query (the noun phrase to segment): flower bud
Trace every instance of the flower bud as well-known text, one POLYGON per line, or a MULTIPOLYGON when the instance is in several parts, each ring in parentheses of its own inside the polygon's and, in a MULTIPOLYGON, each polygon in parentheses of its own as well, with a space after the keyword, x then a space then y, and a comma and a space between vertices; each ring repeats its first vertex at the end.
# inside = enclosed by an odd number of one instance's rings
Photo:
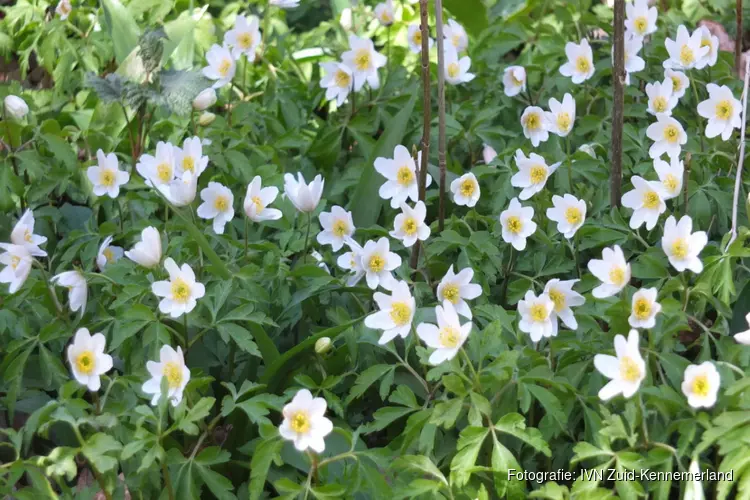
POLYGON ((29 111, 29 107, 22 98, 12 95, 8 95, 4 101, 5 110, 6 114, 14 118, 19 119, 24 118, 29 111))
POLYGON ((315 352, 322 355, 330 350, 332 346, 332 340, 328 337, 322 337, 316 341, 315 346, 315 352))
POLYGON ((215 90, 211 86, 198 94, 198 96, 194 99, 193 104, 193 108, 199 111, 203 111, 216 103, 217 99, 215 90))
POLYGON ((203 112, 200 116, 198 120, 199 125, 204 127, 209 125, 215 120, 216 116, 215 114, 208 112, 203 112))

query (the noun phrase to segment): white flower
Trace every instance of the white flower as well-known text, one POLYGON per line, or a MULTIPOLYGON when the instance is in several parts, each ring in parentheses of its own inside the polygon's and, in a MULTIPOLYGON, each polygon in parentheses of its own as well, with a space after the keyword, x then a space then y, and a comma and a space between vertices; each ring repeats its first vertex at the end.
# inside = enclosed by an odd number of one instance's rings
POLYGON ((516 250, 521 251, 526 248, 526 239, 535 232, 537 227, 536 223, 532 220, 534 213, 533 207, 525 207, 521 205, 517 198, 513 198, 510 202, 508 209, 502 212, 499 219, 502 226, 502 237, 505 242, 511 244, 516 250))
POLYGON ((668 78, 672 80, 673 87, 672 90, 673 95, 679 99, 683 97, 686 91, 690 86, 690 81, 688 77, 681 71, 670 69, 665 69, 664 74, 664 78, 667 79, 668 78))
POLYGON ((378 74, 378 68, 385 66, 387 58, 381 54, 375 51, 373 42, 369 39, 360 38, 355 35, 350 35, 349 40, 350 50, 342 53, 342 61, 351 69, 354 80, 354 90, 359 91, 363 86, 366 81, 372 89, 378 89, 380 84, 378 74))
POLYGON ((468 56, 464 56, 459 59, 458 54, 454 49, 447 49, 445 52, 444 70, 445 68, 445 80, 449 83, 455 85, 472 81, 476 76, 472 73, 468 72, 471 64, 471 60, 468 56))
POLYGON ((718 37, 713 35, 706 25, 702 25, 695 30, 700 33, 701 43, 702 48, 707 47, 709 48, 708 52, 696 63, 695 68, 698 69, 702 69, 707 66, 713 67, 717 63, 719 48, 719 41, 718 37))
POLYGON ((616 335, 614 343, 616 356, 597 354, 594 359, 594 365, 600 373, 611 380, 599 391, 599 396, 604 402, 621 393, 626 398, 632 397, 639 388, 646 374, 646 365, 639 351, 639 335, 637 330, 631 330, 627 340, 621 335, 616 335))
POLYGON ((552 313, 552 318, 559 318, 565 326, 572 330, 576 330, 578 325, 575 317, 571 308, 585 304, 585 298, 580 294, 574 291, 573 287, 579 280, 575 279, 571 280, 562 281, 558 279, 551 279, 546 284, 544 290, 544 295, 547 295, 554 305, 552 313))
POLYGON ((534 147, 536 147, 542 142, 547 141, 549 137, 548 126, 543 109, 537 106, 528 106, 524 111, 521 117, 521 123, 523 128, 524 136, 530 139, 534 147))
POLYGON ((525 68, 521 66, 510 66, 504 69, 503 78, 504 92, 506 96, 513 97, 526 90, 526 85, 527 81, 525 68))
MULTIPOLYGON (((407 32, 407 40, 409 48, 412 52, 417 54, 421 53, 422 47, 422 35, 420 25, 419 23, 408 25, 407 32)), ((432 47, 434 42, 432 38, 428 38, 428 49, 432 47)))
POLYGON ((628 33, 640 39, 658 30, 656 24, 658 14, 656 6, 649 9, 648 0, 634 0, 634 2, 625 4, 626 13, 625 28, 628 33))
POLYGON ((99 270, 103 271, 107 264, 117 262, 123 255, 123 251, 122 247, 110 245, 114 237, 108 236, 100 246, 97 254, 96 263, 99 270))
POLYGON ((592 295, 597 298, 606 298, 617 294, 629 283, 631 276, 631 270, 630 265, 626 261, 622 250, 618 244, 611 248, 606 248, 603 250, 602 259, 591 259, 587 266, 589 271, 603 283, 592 290, 592 295))
POLYGON ((365 274, 365 269, 363 266, 361 256, 362 258, 363 248, 351 238, 345 239, 345 244, 349 247, 350 251, 339 256, 337 260, 337 265, 342 269, 352 272, 347 281, 347 286, 353 286, 357 284, 365 274))
POLYGON ((269 0, 269 4, 276 6, 283 9, 292 9, 298 7, 300 0, 269 0))
POLYGON ((10 239, 12 244, 25 247, 29 254, 33 256, 43 257, 47 256, 47 252, 38 247, 47 242, 47 238, 34 233, 35 219, 31 210, 27 209, 15 225, 11 233, 10 239))
MULTIPOLYGON (((734 338, 738 343, 746 345, 750 345, 750 329, 746 330, 747 331, 736 333, 734 336, 734 338)), ((748 313, 745 318, 745 319, 750 328, 750 313, 748 313)), ((0 259, 2 258, 0 255, 0 259)))
MULTIPOLYGON (((394 159, 381 157, 375 158, 374 169, 388 180, 379 187, 379 196, 385 200, 390 199, 391 208, 397 208, 408 199, 419 201, 417 170, 414 160, 407 149, 401 145, 397 145, 394 150, 394 159)), ((426 174, 426 188, 430 185, 432 180, 431 176, 426 174)), ((421 151, 418 155, 418 160, 421 160, 421 151)))
POLYGON ((383 331, 378 343, 384 345, 398 336, 406 338, 410 331, 416 307, 416 303, 410 292, 408 285, 405 281, 394 281, 390 296, 380 292, 375 292, 373 298, 378 306, 379 311, 369 315, 365 319, 365 325, 369 328, 383 331))
POLYGON ((632 296, 631 313, 628 319, 629 323, 632 328, 653 328, 656 323, 656 316, 661 310, 661 305, 656 301, 657 297, 657 288, 648 288, 650 289, 641 288, 632 296))
POLYGON ((217 99, 216 91, 213 87, 209 87, 200 92, 196 97, 193 102, 193 108, 198 111, 203 111, 212 106, 216 103, 217 99))
POLYGON ((735 99, 731 90, 725 85, 720 87, 710 82, 706 87, 709 95, 708 99, 699 103, 697 109, 699 115, 709 120, 705 130, 706 137, 711 138, 721 135, 722 140, 726 141, 730 138, 735 128, 740 128, 741 124, 741 104, 739 100, 735 99))
POLYGON ((663 195, 663 187, 660 182, 652 181, 648 181, 639 176, 632 176, 631 180, 634 189, 626 193, 622 197, 622 206, 633 209, 634 211, 630 219, 630 227, 637 230, 641 225, 645 223, 647 231, 653 229, 658 221, 659 217, 666 209, 666 205, 663 195))
POLYGON ((129 172, 119 170, 119 163, 115 154, 111 153, 105 155, 101 148, 97 152, 98 165, 88 167, 87 172, 87 176, 93 186, 93 193, 97 196, 102 196, 107 195, 113 199, 119 195, 120 187, 128 182, 130 178, 129 172))
POLYGON ((124 255, 132 261, 146 268, 153 268, 159 264, 162 256, 162 245, 160 233, 155 227, 145 227, 141 233, 141 241, 137 242, 131 250, 125 252, 124 255))
POLYGON ((444 39, 449 42, 449 46, 456 50, 457 53, 463 53, 468 47, 468 36, 464 28, 459 23, 452 19, 450 19, 443 29, 444 39))
POLYGON ((679 69, 690 69, 695 68, 710 51, 710 47, 706 46, 702 46, 702 35, 700 30, 695 30, 691 36, 684 25, 679 25, 677 32, 676 40, 665 38, 665 46, 670 57, 662 63, 664 68, 679 69))
POLYGON ((166 186, 159 186, 159 189, 170 203, 177 207, 187 206, 193 202, 196 197, 198 176, 187 170, 181 177, 176 178, 166 186))
POLYGON ((683 161, 676 158, 670 158, 670 164, 658 158, 654 160, 654 167, 657 174, 662 185, 662 194, 663 199, 670 199, 678 196, 682 188, 684 171, 684 166, 683 161))
POLYGON ((546 212, 547 217, 551 220, 557 222, 557 230, 567 239, 571 239, 577 231, 584 223, 586 215, 586 202, 578 199, 569 193, 563 196, 553 195, 552 198, 553 207, 548 208, 546 212))
POLYGON ((573 84, 580 84, 593 76, 595 70, 593 60, 593 53, 587 39, 582 39, 579 45, 569 41, 565 46, 565 52, 568 62, 562 65, 559 70, 562 75, 568 77, 572 77, 573 84))
POLYGON ((655 141, 649 149, 649 156, 652 158, 658 158, 665 153, 671 158, 678 157, 681 151, 681 146, 687 142, 687 136, 681 124, 674 118, 659 114, 656 123, 652 123, 647 129, 646 134, 649 139, 655 141))
POLYGON ((66 287, 69 291, 68 299, 70 308, 72 312, 81 311, 81 317, 84 313, 86 308, 87 298, 87 283, 85 278, 81 272, 77 271, 67 271, 59 274, 51 278, 51 282, 56 285, 66 287))
POLYGON ((159 362, 147 360, 146 367, 151 377, 142 386, 143 393, 152 394, 151 405, 157 405, 161 395, 161 382, 164 377, 167 382, 167 392, 166 397, 175 408, 182 400, 184 390, 191 377, 190 371, 186 365, 181 347, 178 346, 176 352, 170 345, 165 345, 161 347, 159 354, 159 362))
POLYGON ((233 194, 230 189, 217 182, 209 182, 207 187, 201 191, 200 196, 203 202, 197 209, 197 215, 204 219, 213 219, 213 229, 216 234, 223 234, 227 222, 231 221, 234 216, 233 198, 233 194))
POLYGON ((441 306, 436 306, 435 310, 437 325, 426 323, 420 323, 417 327, 416 332, 419 338, 429 347, 435 349, 429 357, 429 364, 437 365, 445 361, 452 360, 456 355, 470 334, 472 327, 472 323, 468 322, 462 325, 454 307, 449 301, 444 301, 441 306))
POLYGON ((330 212, 321 212, 319 216, 320 223, 323 230, 317 236, 317 241, 322 245, 331 244, 333 252, 338 252, 344 244, 346 239, 351 237, 355 231, 355 227, 353 222, 352 213, 347 211, 339 206, 333 206, 330 212))
POLYGON ((643 40, 637 37, 632 37, 625 40, 624 47, 624 67, 626 74, 625 84, 630 86, 630 74, 642 71, 645 67, 645 60, 638 55, 643 46, 643 40))
POLYGON ((142 154, 136 166, 136 171, 145 179, 147 186, 165 187, 169 185, 175 177, 174 154, 174 145, 160 141, 157 143, 155 156, 147 154, 142 154))
POLYGON ((163 297, 158 305, 161 312, 175 318, 192 311, 196 305, 196 301, 205 295, 205 289, 204 285, 196 281, 195 275, 191 267, 186 263, 179 267, 172 258, 166 258, 164 266, 169 274, 169 281, 159 281, 152 283, 152 292, 158 297, 163 297))
POLYGON ((547 129, 551 132, 561 137, 566 137, 572 129, 576 116, 576 105, 575 101, 569 93, 566 93, 563 98, 562 104, 554 98, 549 99, 549 105, 550 111, 545 113, 545 118, 547 122, 547 129))
POLYGON ((249 62, 255 61, 256 55, 256 51, 261 42, 261 34, 259 28, 259 19, 255 16, 248 17, 239 14, 236 18, 234 27, 225 33, 224 38, 224 45, 232 48, 232 55, 237 61, 243 53, 249 62))
POLYGON ((100 376, 112 369, 113 365, 112 357, 105 352, 106 339, 102 333, 96 333, 92 336, 87 328, 79 328, 76 333, 73 342, 67 347, 67 357, 75 379, 91 391, 98 391, 101 386, 100 376))
POLYGON ((69 16, 72 10, 72 8, 70 0, 60 0, 55 9, 55 12, 59 15, 61 20, 66 20, 69 16))
POLYGON ((647 112, 653 115, 657 115, 662 114, 666 116, 671 116, 673 108, 678 104, 678 98, 672 94, 672 86, 673 84, 671 79, 666 79, 662 82, 650 83, 646 85, 645 90, 648 97, 648 103, 647 112))
POLYGON ((451 182, 450 188, 453 195, 454 202, 456 205, 463 206, 474 207, 480 198, 480 187, 475 175, 469 172, 456 179, 451 182))
POLYGON ((699 408, 703 407, 710 408, 715 404, 720 384, 720 375, 714 364, 708 360, 698 365, 691 365, 686 368, 684 373, 684 377, 681 387, 683 394, 687 397, 689 405, 694 408, 699 408))
POLYGON ((279 191, 276 186, 262 187, 262 180, 260 176, 255 176, 252 181, 248 185, 243 205, 245 213, 253 222, 261 222, 267 220, 277 220, 282 217, 282 213, 279 209, 267 208, 276 198, 279 191))
POLYGON ((537 297, 532 290, 528 290, 525 295, 524 299, 518 302, 518 312, 521 317, 519 324, 519 329, 525 333, 529 333, 532 342, 538 342, 544 337, 550 337, 557 336, 558 330, 558 325, 554 311, 554 303, 549 296, 544 293, 537 297))
POLYGON ((482 153, 485 164, 489 164, 497 157, 497 153, 495 149, 490 145, 484 144, 482 153))
POLYGON ((707 234, 703 231, 698 231, 692 234, 692 221, 691 216, 685 215, 677 222, 674 216, 670 216, 666 221, 664 229, 664 234, 661 241, 662 248, 667 256, 670 263, 678 272, 683 272, 686 268, 697 274, 701 273, 703 269, 703 265, 699 257, 700 253, 707 243, 707 234))
POLYGON ((236 62, 229 48, 225 46, 221 46, 214 44, 206 53, 207 66, 202 69, 202 74, 207 78, 216 82, 211 86, 215 89, 223 87, 231 82, 234 77, 236 70, 236 62))
POLYGON ((0 273, 0 283, 9 283, 9 293, 12 294, 19 290, 28 277, 33 263, 33 259, 27 247, 14 244, 0 243, 0 249, 5 250, 0 255, 0 264, 5 266, 0 273))
POLYGON ((323 256, 318 252, 314 250, 310 252, 313 258, 317 263, 317 267, 324 270, 326 273, 330 274, 330 270, 326 264, 325 263, 323 256))
POLYGON ((337 106, 341 106, 344 103, 352 88, 352 71, 347 65, 337 62, 325 62, 319 64, 326 74, 321 78, 320 87, 326 89, 325 96, 327 100, 336 100, 337 106))
POLYGON ((17 96, 13 95, 8 95, 4 100, 4 105, 5 113, 11 117, 19 120, 25 117, 29 113, 29 108, 25 101, 21 98, 17 96))
POLYGON ((373 290, 380 286, 390 291, 394 279, 391 273, 400 266, 402 262, 401 257, 395 253, 390 251, 388 238, 383 237, 376 241, 371 240, 367 241, 360 254, 360 266, 365 271, 365 275, 368 286, 373 290))
POLYGON ((203 155, 202 150, 202 145, 200 137, 194 137, 185 139, 182 149, 176 146, 173 147, 173 157, 175 173, 175 177, 182 177, 185 172, 190 172, 197 177, 201 175, 207 167, 209 161, 208 157, 203 155))
POLYGON ((451 303, 455 308, 458 314, 468 319, 472 319, 472 313, 466 301, 474 299, 480 296, 482 292, 481 286, 477 284, 471 283, 474 276, 474 270, 468 267, 455 274, 453 268, 453 263, 441 280, 437 288, 436 294, 438 299, 441 303, 447 301, 451 303))
POLYGON ((293 175, 288 173, 284 175, 284 190, 286 195, 299 211, 309 213, 314 212, 318 205, 322 194, 325 182, 321 175, 317 175, 308 185, 301 172, 298 171, 296 180, 293 175))
POLYGON ((325 437, 333 431, 333 422, 324 416, 327 408, 325 399, 318 397, 314 398, 308 389, 303 389, 298 391, 290 403, 284 406, 282 413, 284 418, 279 428, 279 433, 284 439, 293 441, 295 448, 299 451, 304 451, 309 448, 318 453, 322 453, 325 449, 325 437))
POLYGON ((405 247, 411 247, 417 240, 422 241, 426 240, 429 236, 431 232, 429 225, 425 224, 426 208, 424 202, 418 201, 413 208, 409 207, 405 202, 401 204, 402 213, 395 216, 394 224, 394 230, 389 232, 390 236, 401 241, 405 247))
POLYGON ((386 2, 379 3, 375 8, 374 11, 375 16, 379 21, 382 25, 387 27, 392 25, 395 19, 395 14, 393 5, 392 0, 386 0, 386 2))
POLYGON ((701 473, 699 463, 694 457, 690 464, 689 469, 690 477, 686 480, 685 489, 683 500, 705 500, 705 496, 701 481, 701 473))
POLYGON ((521 149, 517 149, 515 155, 515 160, 519 171, 511 177, 511 186, 523 188, 518 197, 522 200, 526 200, 543 189, 550 175, 556 171, 560 164, 559 162, 548 167, 543 157, 533 152, 527 158, 521 149))

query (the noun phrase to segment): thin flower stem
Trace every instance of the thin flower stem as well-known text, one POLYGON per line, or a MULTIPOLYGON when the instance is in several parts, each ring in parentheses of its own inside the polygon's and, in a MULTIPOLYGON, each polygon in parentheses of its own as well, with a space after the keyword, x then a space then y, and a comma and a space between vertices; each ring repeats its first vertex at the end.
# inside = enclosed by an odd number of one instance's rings
POLYGON ((305 263, 306 262, 309 249, 309 238, 311 223, 311 213, 307 211, 307 226, 305 240, 305 252, 303 256, 303 263, 305 263))
POLYGON ((167 491, 169 500, 175 500, 175 496, 171 479, 168 468, 165 462, 161 462, 161 467, 164 481, 167 491))
POLYGON ((189 347, 189 333, 188 324, 187 313, 183 313, 184 336, 185 355, 186 354, 187 354, 189 347))
POLYGON ((248 236, 249 226, 248 217, 245 217, 244 226, 244 255, 246 259, 248 252, 248 236))
MULTIPOLYGON (((695 102, 696 108, 700 103, 697 86, 695 79, 689 73, 689 77, 691 82, 691 88, 692 86, 695 102)), ((704 138, 702 133, 699 133, 701 149, 701 153, 705 151, 704 138)), ((702 122, 701 116, 700 118, 699 114, 697 118, 699 122, 702 122)))
POLYGON ((744 377, 745 376, 745 372, 741 369, 735 365, 731 363, 723 361, 716 361, 717 364, 725 366, 733 371, 742 377, 744 377))
POLYGON ((571 146, 570 136, 569 133, 566 137, 566 155, 568 166, 568 178, 569 188, 572 195, 573 193, 573 181, 572 162, 570 150, 571 146))
POLYGON ((397 351, 393 350, 392 352, 399 360, 401 365, 405 368, 421 383, 425 390, 428 395, 430 392, 429 387, 426 381, 399 355, 397 351))
POLYGON ((474 367, 469 356, 465 349, 461 346, 460 351, 464 359, 466 364, 469 368, 472 374, 473 380, 473 386, 476 388, 481 388, 481 384, 479 380, 479 376, 478 373, 474 367))
POLYGON ((647 426, 645 409, 641 392, 639 392, 638 397, 638 402, 639 412, 641 419, 641 423, 644 443, 647 447, 649 444, 649 436, 647 426))

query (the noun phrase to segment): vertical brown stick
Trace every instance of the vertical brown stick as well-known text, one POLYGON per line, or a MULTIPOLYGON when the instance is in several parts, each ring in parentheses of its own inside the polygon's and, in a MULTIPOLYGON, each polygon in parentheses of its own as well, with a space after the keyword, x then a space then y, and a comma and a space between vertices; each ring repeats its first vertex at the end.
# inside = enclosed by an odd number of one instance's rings
MULTIPOLYGON (((419 167, 419 177, 418 181, 419 197, 421 201, 425 200, 427 168, 429 158, 430 140, 431 110, 431 89, 430 82, 429 49, 428 0, 420 0, 420 19, 421 43, 422 47, 421 54, 421 69, 423 85, 423 133, 421 143, 422 150, 421 155, 421 161, 419 167)), ((413 247, 410 263, 411 269, 416 269, 418 265, 420 247, 420 243, 418 240, 413 247)))
POLYGON ((742 0, 736 0, 736 24, 735 47, 735 67, 738 77, 741 73, 742 46, 743 38, 743 33, 742 0))
POLYGON ((437 41, 438 65, 438 117, 439 121, 438 140, 438 160, 440 173, 439 216, 439 232, 444 229, 445 209, 446 158, 445 103, 445 59, 442 11, 442 0, 435 0, 436 33, 437 41))
POLYGON ((611 151, 612 151, 610 184, 611 202, 611 207, 619 207, 621 200, 622 166, 622 154, 624 91, 624 83, 626 75, 624 65, 624 0, 615 0, 614 9, 614 66, 613 73, 614 99, 612 115, 612 136, 611 151))

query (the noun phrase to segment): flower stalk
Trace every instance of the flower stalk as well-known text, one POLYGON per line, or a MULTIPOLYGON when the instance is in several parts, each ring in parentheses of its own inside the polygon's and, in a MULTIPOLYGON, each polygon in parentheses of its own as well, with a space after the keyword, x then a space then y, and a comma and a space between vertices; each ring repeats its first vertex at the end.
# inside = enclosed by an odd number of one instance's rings
POLYGON ((612 165, 610 175, 610 203, 613 208, 621 206, 622 164, 622 153, 624 118, 624 86, 626 75, 624 63, 624 24, 625 12, 624 0, 615 0, 614 7, 614 44, 613 93, 612 128, 611 146, 612 156, 612 165))

